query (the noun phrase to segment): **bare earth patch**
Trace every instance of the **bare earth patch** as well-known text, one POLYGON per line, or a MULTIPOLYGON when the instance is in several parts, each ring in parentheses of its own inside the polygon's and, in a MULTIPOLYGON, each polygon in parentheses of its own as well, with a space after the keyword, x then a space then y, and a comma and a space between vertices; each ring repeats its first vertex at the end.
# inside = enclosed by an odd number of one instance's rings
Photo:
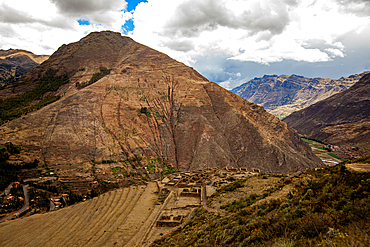
POLYGON ((352 164, 346 164, 346 167, 350 170, 352 170, 358 172, 369 172, 370 170, 370 164, 362 164, 358 163, 354 163, 352 164))

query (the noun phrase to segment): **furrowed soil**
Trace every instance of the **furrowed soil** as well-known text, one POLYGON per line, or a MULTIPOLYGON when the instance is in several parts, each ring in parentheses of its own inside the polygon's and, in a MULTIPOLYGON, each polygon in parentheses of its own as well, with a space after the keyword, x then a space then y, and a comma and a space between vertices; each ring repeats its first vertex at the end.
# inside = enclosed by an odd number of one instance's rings
POLYGON ((218 170, 213 169, 179 173, 169 175, 160 181, 113 190, 92 199, 54 211, 4 222, 0 224, 0 246, 7 246, 149 246, 160 238, 168 236, 177 230, 184 229, 200 207, 204 209, 209 213, 227 215, 230 208, 225 210, 225 205, 230 205, 242 198, 257 195, 259 199, 254 201, 252 205, 258 205, 267 201, 286 198, 291 191, 307 183, 311 178, 305 173, 296 173, 290 175, 291 179, 287 182, 287 175, 243 171, 234 169, 218 170))

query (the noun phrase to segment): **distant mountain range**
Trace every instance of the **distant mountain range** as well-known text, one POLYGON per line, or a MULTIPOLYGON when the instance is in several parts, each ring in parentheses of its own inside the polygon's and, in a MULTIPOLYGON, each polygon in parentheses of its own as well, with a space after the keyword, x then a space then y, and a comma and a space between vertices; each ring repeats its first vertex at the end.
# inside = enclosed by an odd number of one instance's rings
POLYGON ((24 73, 29 70, 37 66, 50 57, 47 55, 36 55, 31 52, 25 50, 13 49, 7 50, 0 50, 0 86, 8 84, 15 81, 18 78, 24 73))
POLYGON ((370 74, 365 74, 360 80, 349 89, 314 104, 309 107, 293 113, 283 120, 290 126, 308 137, 333 144, 338 145, 343 145, 349 147, 359 148, 364 153, 370 154, 370 74))
POLYGON ((233 92, 247 100, 262 106, 270 113, 281 118, 285 117, 293 112, 307 107, 319 101, 327 98, 335 94, 345 90, 357 82, 362 76, 369 72, 364 72, 364 73, 352 75, 348 77, 343 77, 337 80, 332 79, 314 78, 307 78, 302 76, 294 75, 286 76, 288 75, 266 75, 261 78, 255 78, 233 89, 232 92, 233 92))

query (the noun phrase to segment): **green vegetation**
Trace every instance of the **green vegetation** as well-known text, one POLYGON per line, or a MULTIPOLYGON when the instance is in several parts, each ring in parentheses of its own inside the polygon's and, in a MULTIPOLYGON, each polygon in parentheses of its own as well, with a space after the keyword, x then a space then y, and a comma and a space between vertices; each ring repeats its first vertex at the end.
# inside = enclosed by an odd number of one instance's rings
POLYGON ((177 168, 175 168, 173 167, 168 165, 164 165, 163 167, 163 171, 162 174, 164 175, 171 174, 179 171, 175 169, 177 168))
POLYGON ((76 85, 77 88, 80 89, 81 89, 90 85, 96 82, 102 78, 110 73, 112 69, 108 69, 105 67, 100 67, 100 72, 93 74, 92 78, 88 81, 81 83, 77 82, 76 85))
POLYGON ((312 146, 322 150, 327 150, 324 145, 316 143, 313 143, 312 146))
POLYGON ((117 161, 111 160, 102 160, 102 162, 100 163, 104 164, 108 164, 117 163, 117 161))
POLYGON ((244 187, 244 182, 247 180, 245 179, 240 179, 242 180, 237 180, 229 184, 218 189, 217 190, 218 194, 224 193, 227 192, 235 191, 238 188, 244 187))
POLYGON ((69 196, 67 200, 67 205, 70 205, 83 201, 83 197, 81 195, 73 193, 74 192, 69 192, 69 196))
POLYGON ((360 158, 355 159, 344 162, 344 164, 360 163, 369 164, 370 164, 370 155, 366 156, 364 156, 360 158))
POLYGON ((45 212, 48 208, 49 210, 50 204, 49 198, 51 195, 51 193, 46 191, 34 188, 29 188, 28 192, 30 203, 30 205, 34 211, 34 213, 35 213, 40 210, 44 210, 45 212))
POLYGON ((15 210, 19 209, 23 206, 24 202, 21 198, 24 198, 23 187, 19 184, 13 184, 13 186, 10 191, 10 194, 14 197, 12 198, 7 199, 7 197, 6 196, 2 197, 0 197, 0 206, 1 204, 0 211, 0 218, 1 218, 6 215, 2 215, 5 214, 15 210))
POLYGON ((149 114, 147 107, 141 107, 140 112, 142 114, 146 114, 144 115, 150 116, 150 112, 149 114))
POLYGON ((17 145, 15 145, 9 142, 9 143, 4 144, 6 145, 0 147, 0 191, 3 191, 9 184, 18 180, 18 175, 21 171, 21 169, 29 169, 36 168, 38 165, 39 161, 35 159, 34 162, 26 163, 24 163, 20 165, 12 164, 8 163, 9 157, 13 155, 20 154, 21 150, 21 146, 17 145))
MULTIPOLYGON (((346 161, 347 159, 341 157, 331 152, 333 151, 330 147, 330 146, 320 141, 311 139, 305 138, 302 137, 301 139, 309 143, 311 147, 314 147, 322 150, 313 150, 312 152, 315 154, 326 154, 334 158, 338 159, 342 161, 346 161)), ((319 156, 326 159, 330 159, 330 157, 324 156, 319 156)))
POLYGON ((301 139, 304 141, 308 142, 310 144, 314 143, 316 141, 302 137, 301 139))
POLYGON ((5 121, 14 119, 19 117, 30 112, 37 110, 46 105, 56 101, 61 97, 53 94, 45 96, 48 93, 57 91, 59 87, 69 82, 68 76, 66 74, 62 76, 56 76, 56 70, 49 69, 42 77, 34 82, 39 85, 34 89, 23 94, 19 96, 13 97, 6 100, 0 104, 0 124, 5 121))
POLYGON ((258 195, 253 193, 254 194, 251 194, 247 197, 243 198, 243 197, 238 200, 235 200, 231 203, 225 205, 221 205, 220 208, 223 209, 224 209, 230 212, 236 212, 243 208, 247 207, 253 204, 259 200, 262 197, 258 195))
POLYGON ((313 139, 309 139, 309 138, 302 137, 301 139, 304 141, 308 142, 310 145, 319 149, 330 151, 331 151, 330 148, 327 147, 327 144, 321 141, 313 139))
POLYGON ((111 167, 112 173, 115 177, 116 176, 121 173, 122 168, 120 167, 113 167, 112 169, 111 167))
POLYGON ((288 176, 289 175, 284 174, 274 173, 265 172, 261 172, 257 175, 260 177, 262 176, 263 177, 271 177, 284 178, 288 176))
POLYGON ((311 144, 317 142, 315 143, 319 143, 325 145, 327 144, 323 142, 318 140, 305 137, 301 137, 302 140, 307 142, 311 144))
POLYGON ((64 193, 64 189, 61 188, 54 185, 53 185, 52 181, 48 180, 50 181, 45 181, 40 183, 36 182, 31 182, 28 184, 34 188, 39 189, 41 190, 50 192, 56 194, 60 194, 64 193))
POLYGON ((328 155, 332 156, 334 158, 338 159, 342 161, 346 161, 347 159, 340 157, 337 155, 333 153, 330 153, 329 151, 328 155))
MULTIPOLYGON (((298 246, 370 246, 370 235, 370 199, 369 195, 370 187, 370 173, 353 173, 347 170, 343 163, 335 166, 310 172, 313 179, 306 184, 296 189, 285 198, 265 202, 253 207, 253 203, 267 196, 253 194, 224 206, 227 212, 224 216, 199 209, 187 225, 182 229, 163 239, 155 241, 154 246, 298 246)), ((363 158, 370 163, 370 157, 363 158)))

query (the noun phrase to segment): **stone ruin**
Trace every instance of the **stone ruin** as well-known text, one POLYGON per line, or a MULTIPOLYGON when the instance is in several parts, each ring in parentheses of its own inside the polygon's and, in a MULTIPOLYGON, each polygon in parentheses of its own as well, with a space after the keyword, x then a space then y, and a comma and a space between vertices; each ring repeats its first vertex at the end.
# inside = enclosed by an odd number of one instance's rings
POLYGON ((206 201, 205 197, 209 196, 216 191, 216 188, 234 181, 237 179, 242 179, 256 174, 258 171, 248 172, 246 168, 236 168, 228 167, 224 169, 214 169, 200 170, 189 172, 183 172, 169 175, 157 182, 159 193, 157 204, 164 204, 160 216, 156 222, 155 227, 177 227, 183 224, 191 214, 195 212, 194 210, 200 206, 205 205, 206 201), (210 188, 213 192, 208 195, 207 193, 210 188))
POLYGON ((164 214, 163 212, 159 219, 158 221, 157 219, 156 226, 159 227, 174 227, 178 226, 182 224, 183 220, 187 215, 178 215, 174 216, 173 214, 169 215, 165 212, 164 214))
POLYGON ((186 188, 182 189, 182 190, 180 194, 181 197, 199 197, 201 196, 201 192, 202 188, 193 187, 191 188, 186 188))
POLYGON ((157 204, 163 204, 166 199, 170 193, 170 190, 167 188, 162 188, 160 191, 157 201, 157 204))

